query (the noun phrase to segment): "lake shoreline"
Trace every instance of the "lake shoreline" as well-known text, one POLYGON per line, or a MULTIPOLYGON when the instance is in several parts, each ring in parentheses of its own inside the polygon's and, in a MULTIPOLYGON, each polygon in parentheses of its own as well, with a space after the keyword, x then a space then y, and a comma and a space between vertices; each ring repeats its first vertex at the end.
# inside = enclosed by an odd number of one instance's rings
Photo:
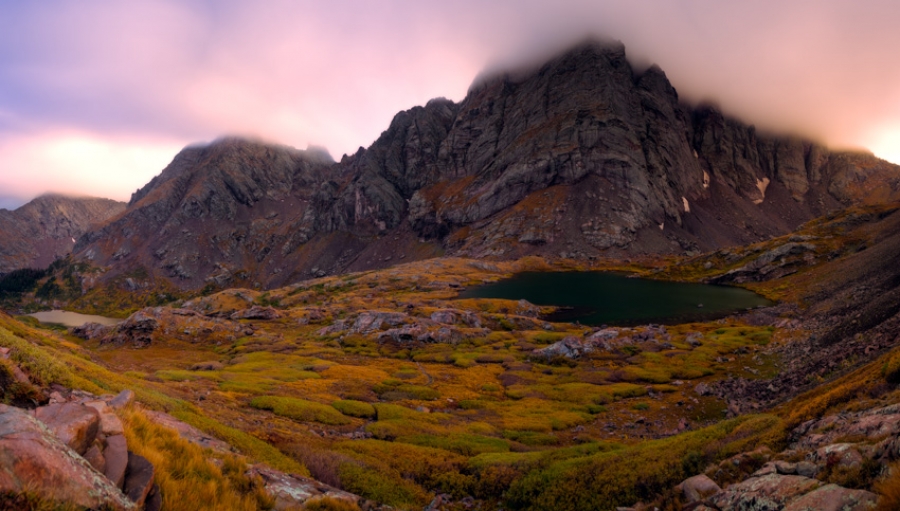
POLYGON ((588 325, 633 326, 650 323, 663 324, 674 324, 714 320, 760 307, 772 307, 775 303, 747 289, 730 286, 677 282, 642 278, 615 272, 591 271, 564 271, 560 272, 523 272, 499 281, 466 289, 459 295, 458 299, 484 298, 525 300, 536 305, 557 307, 556 311, 543 316, 544 320, 556 322, 570 322, 588 325))
POLYGON ((69 311, 59 310, 51 310, 49 311, 44 311, 28 314, 26 316, 32 317, 45 324, 58 324, 67 327, 79 327, 88 323, 98 323, 105 326, 114 326, 125 320, 114 318, 103 317, 105 316, 83 314, 69 311))

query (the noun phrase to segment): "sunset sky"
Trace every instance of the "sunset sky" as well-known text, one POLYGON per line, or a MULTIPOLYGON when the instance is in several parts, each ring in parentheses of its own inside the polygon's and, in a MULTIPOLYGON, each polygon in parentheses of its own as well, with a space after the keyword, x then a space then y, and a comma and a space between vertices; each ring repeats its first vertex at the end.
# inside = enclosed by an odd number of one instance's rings
POLYGON ((803 134, 836 147, 866 148, 885 159, 900 162, 900 2, 885 0, 845 0, 724 2, 720 0, 644 1, 555 0, 353 1, 145 1, 43 0, 39 2, 0 2, 0 207, 14 208, 47 191, 125 199, 160 171, 183 146, 227 135, 246 135, 297 147, 325 146, 335 159, 373 142, 397 112, 442 96, 459 102, 478 73, 540 60, 591 34, 621 40, 634 64, 658 63, 685 101, 714 100, 724 111, 764 129, 803 134))

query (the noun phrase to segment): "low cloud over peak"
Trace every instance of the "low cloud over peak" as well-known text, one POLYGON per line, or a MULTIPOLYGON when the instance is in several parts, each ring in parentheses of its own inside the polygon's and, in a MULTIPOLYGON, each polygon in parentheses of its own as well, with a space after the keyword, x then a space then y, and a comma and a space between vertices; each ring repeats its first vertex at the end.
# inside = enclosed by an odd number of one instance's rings
POLYGON ((336 156, 373 142, 395 113, 442 95, 459 102, 477 76, 535 64, 588 36, 624 42, 630 63, 640 69, 659 64, 683 99, 695 103, 712 100, 728 113, 765 130, 801 133, 837 147, 865 147, 892 161, 900 161, 900 70, 894 63, 900 45, 900 5, 887 1, 722 2, 707 0, 676 2, 586 1, 541 2, 536 0, 433 2, 316 2, 272 1, 264 4, 227 0, 220 2, 139 1, 120 6, 98 1, 4 4, 0 10, 0 185, 9 196, 29 197, 48 190, 107 195, 122 200, 162 169, 180 147, 195 140, 211 140, 225 133, 247 133, 297 147, 320 145, 336 156))

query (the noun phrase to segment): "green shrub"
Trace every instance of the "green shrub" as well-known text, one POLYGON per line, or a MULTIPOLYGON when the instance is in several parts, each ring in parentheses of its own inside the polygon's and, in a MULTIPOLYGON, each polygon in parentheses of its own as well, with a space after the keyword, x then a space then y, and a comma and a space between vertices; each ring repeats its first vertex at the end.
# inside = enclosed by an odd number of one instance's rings
POLYGON ((437 390, 427 387, 415 385, 403 384, 397 384, 390 380, 385 381, 372 387, 374 392, 381 398, 388 401, 409 400, 421 400, 432 401, 439 398, 440 394, 437 390))
POLYGON ((351 463, 346 463, 340 466, 339 474, 344 489, 357 494, 371 500, 402 509, 421 508, 427 505, 430 500, 430 496, 415 484, 400 478, 391 477, 381 471, 351 463))
POLYGON ((355 400, 336 400, 330 405, 345 415, 353 417, 366 418, 374 418, 376 414, 376 410, 371 404, 355 400))
POLYGON ((317 422, 328 425, 343 425, 351 423, 345 416, 330 406, 301 399, 276 396, 260 396, 252 399, 250 405, 255 408, 269 410, 278 415, 305 422, 317 422))
POLYGON ((528 431, 503 430, 503 437, 520 443, 529 446, 547 446, 556 445, 560 443, 559 439, 552 434, 528 431))
POLYGON ((464 434, 432 435, 424 434, 397 438, 397 442, 406 443, 450 451, 466 456, 471 456, 491 452, 505 452, 509 450, 509 444, 506 440, 478 435, 464 434))

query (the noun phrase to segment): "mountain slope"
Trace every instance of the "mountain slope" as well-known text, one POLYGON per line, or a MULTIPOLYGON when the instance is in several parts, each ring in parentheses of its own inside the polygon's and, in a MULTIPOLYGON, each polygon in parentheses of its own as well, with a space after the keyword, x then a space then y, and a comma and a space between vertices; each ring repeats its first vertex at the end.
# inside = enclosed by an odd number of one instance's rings
POLYGON ((13 211, 0 208, 0 237, 3 241, 0 245, 0 274, 21 268, 44 268, 55 259, 71 252, 77 238, 86 232, 94 225, 102 222, 124 211, 126 204, 112 200, 96 198, 78 198, 55 195, 43 195, 13 211))
POLYGON ((663 72, 655 66, 639 74, 628 63, 623 46, 592 44, 581 45, 537 69, 493 77, 474 85, 461 104, 439 99, 396 115, 387 130, 369 147, 336 163, 298 150, 233 139, 183 150, 165 171, 134 195, 124 216, 81 239, 76 248, 81 256, 113 268, 113 274, 141 266, 186 288, 237 283, 270 287, 317 275, 385 266, 399 261, 445 254, 511 258, 530 254, 582 258, 681 253, 749 243, 791 231, 803 222, 847 205, 900 198, 900 168, 868 154, 832 152, 808 140, 762 134, 710 107, 694 107, 682 103, 663 72))

